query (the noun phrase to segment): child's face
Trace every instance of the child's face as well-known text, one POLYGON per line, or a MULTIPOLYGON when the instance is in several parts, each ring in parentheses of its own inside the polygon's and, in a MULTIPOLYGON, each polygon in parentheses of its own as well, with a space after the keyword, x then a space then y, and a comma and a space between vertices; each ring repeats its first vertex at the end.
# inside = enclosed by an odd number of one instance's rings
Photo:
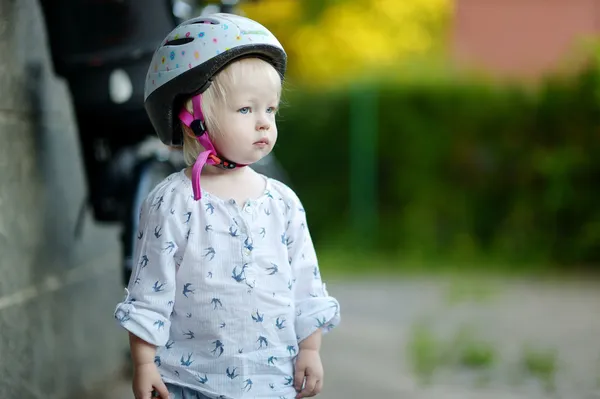
POLYGON ((277 131, 275 116, 279 102, 279 91, 272 83, 259 75, 250 82, 247 81, 231 89, 227 99, 227 103, 218 108, 216 114, 219 124, 219 132, 212 140, 218 152, 231 161, 243 164, 253 164, 270 153, 277 139, 277 131))

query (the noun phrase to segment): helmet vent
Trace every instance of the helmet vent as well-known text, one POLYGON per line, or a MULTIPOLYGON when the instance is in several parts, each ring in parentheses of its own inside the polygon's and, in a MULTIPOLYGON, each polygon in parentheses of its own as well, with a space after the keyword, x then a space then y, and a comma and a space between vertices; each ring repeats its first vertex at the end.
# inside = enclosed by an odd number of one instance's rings
POLYGON ((195 39, 192 37, 187 37, 183 38, 180 38, 168 41, 163 45, 167 46, 174 46, 183 45, 191 42, 195 39))
POLYGON ((205 19, 200 19, 193 22, 192 24, 208 24, 217 25, 221 23, 217 20, 204 18, 205 19))

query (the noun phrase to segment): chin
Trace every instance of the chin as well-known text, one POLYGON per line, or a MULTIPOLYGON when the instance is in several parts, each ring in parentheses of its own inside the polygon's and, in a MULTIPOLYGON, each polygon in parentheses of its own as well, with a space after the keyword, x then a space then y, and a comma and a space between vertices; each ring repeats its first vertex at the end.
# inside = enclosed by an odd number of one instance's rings
POLYGON ((255 151, 255 152, 251 154, 247 154, 247 156, 243 157, 244 160, 238 163, 247 164, 252 164, 258 162, 265 157, 270 154, 271 150, 271 149, 265 150, 267 149, 260 151, 255 151))
POLYGON ((247 157, 249 158, 245 161, 247 162, 241 162, 247 165, 250 165, 258 162, 264 158, 267 154, 262 155, 253 157, 247 157))

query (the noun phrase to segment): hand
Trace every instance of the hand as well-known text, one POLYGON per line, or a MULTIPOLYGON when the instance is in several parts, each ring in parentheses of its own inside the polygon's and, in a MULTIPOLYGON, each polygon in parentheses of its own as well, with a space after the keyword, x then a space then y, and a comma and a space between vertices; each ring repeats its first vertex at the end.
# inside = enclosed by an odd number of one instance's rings
POLYGON ((295 368, 294 385, 297 391, 299 392, 296 398, 313 397, 321 392, 323 384, 323 375, 324 373, 319 351, 312 349, 300 349, 296 361, 295 368), (302 388, 304 382, 304 388, 302 388))
POLYGON ((155 397, 159 397, 161 399, 169 399, 169 393, 161 377, 155 364, 153 363, 148 363, 135 366, 132 388, 134 393, 135 399, 151 399, 155 397), (154 396, 153 395, 153 391, 157 392, 159 396, 154 396))

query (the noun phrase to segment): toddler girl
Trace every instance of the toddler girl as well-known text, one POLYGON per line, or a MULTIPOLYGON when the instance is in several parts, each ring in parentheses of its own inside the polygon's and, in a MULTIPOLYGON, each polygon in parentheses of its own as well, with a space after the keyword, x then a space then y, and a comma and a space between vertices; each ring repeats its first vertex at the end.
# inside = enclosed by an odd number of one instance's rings
POLYGON ((249 166, 270 153, 277 139, 276 115, 286 63, 286 55, 280 43, 265 27, 247 18, 226 14, 215 14, 185 21, 168 35, 156 51, 147 76, 145 99, 147 112, 161 140, 168 145, 183 145, 186 161, 190 167, 170 176, 154 188, 142 206, 134 268, 124 301, 117 306, 114 317, 129 331, 134 370, 133 390, 137 399, 149 399, 153 394, 164 398, 289 398, 314 396, 320 392, 323 381, 323 370, 319 354, 321 335, 339 324, 339 303, 328 294, 320 276, 317 260, 301 202, 292 190, 280 182, 254 172, 249 166))

